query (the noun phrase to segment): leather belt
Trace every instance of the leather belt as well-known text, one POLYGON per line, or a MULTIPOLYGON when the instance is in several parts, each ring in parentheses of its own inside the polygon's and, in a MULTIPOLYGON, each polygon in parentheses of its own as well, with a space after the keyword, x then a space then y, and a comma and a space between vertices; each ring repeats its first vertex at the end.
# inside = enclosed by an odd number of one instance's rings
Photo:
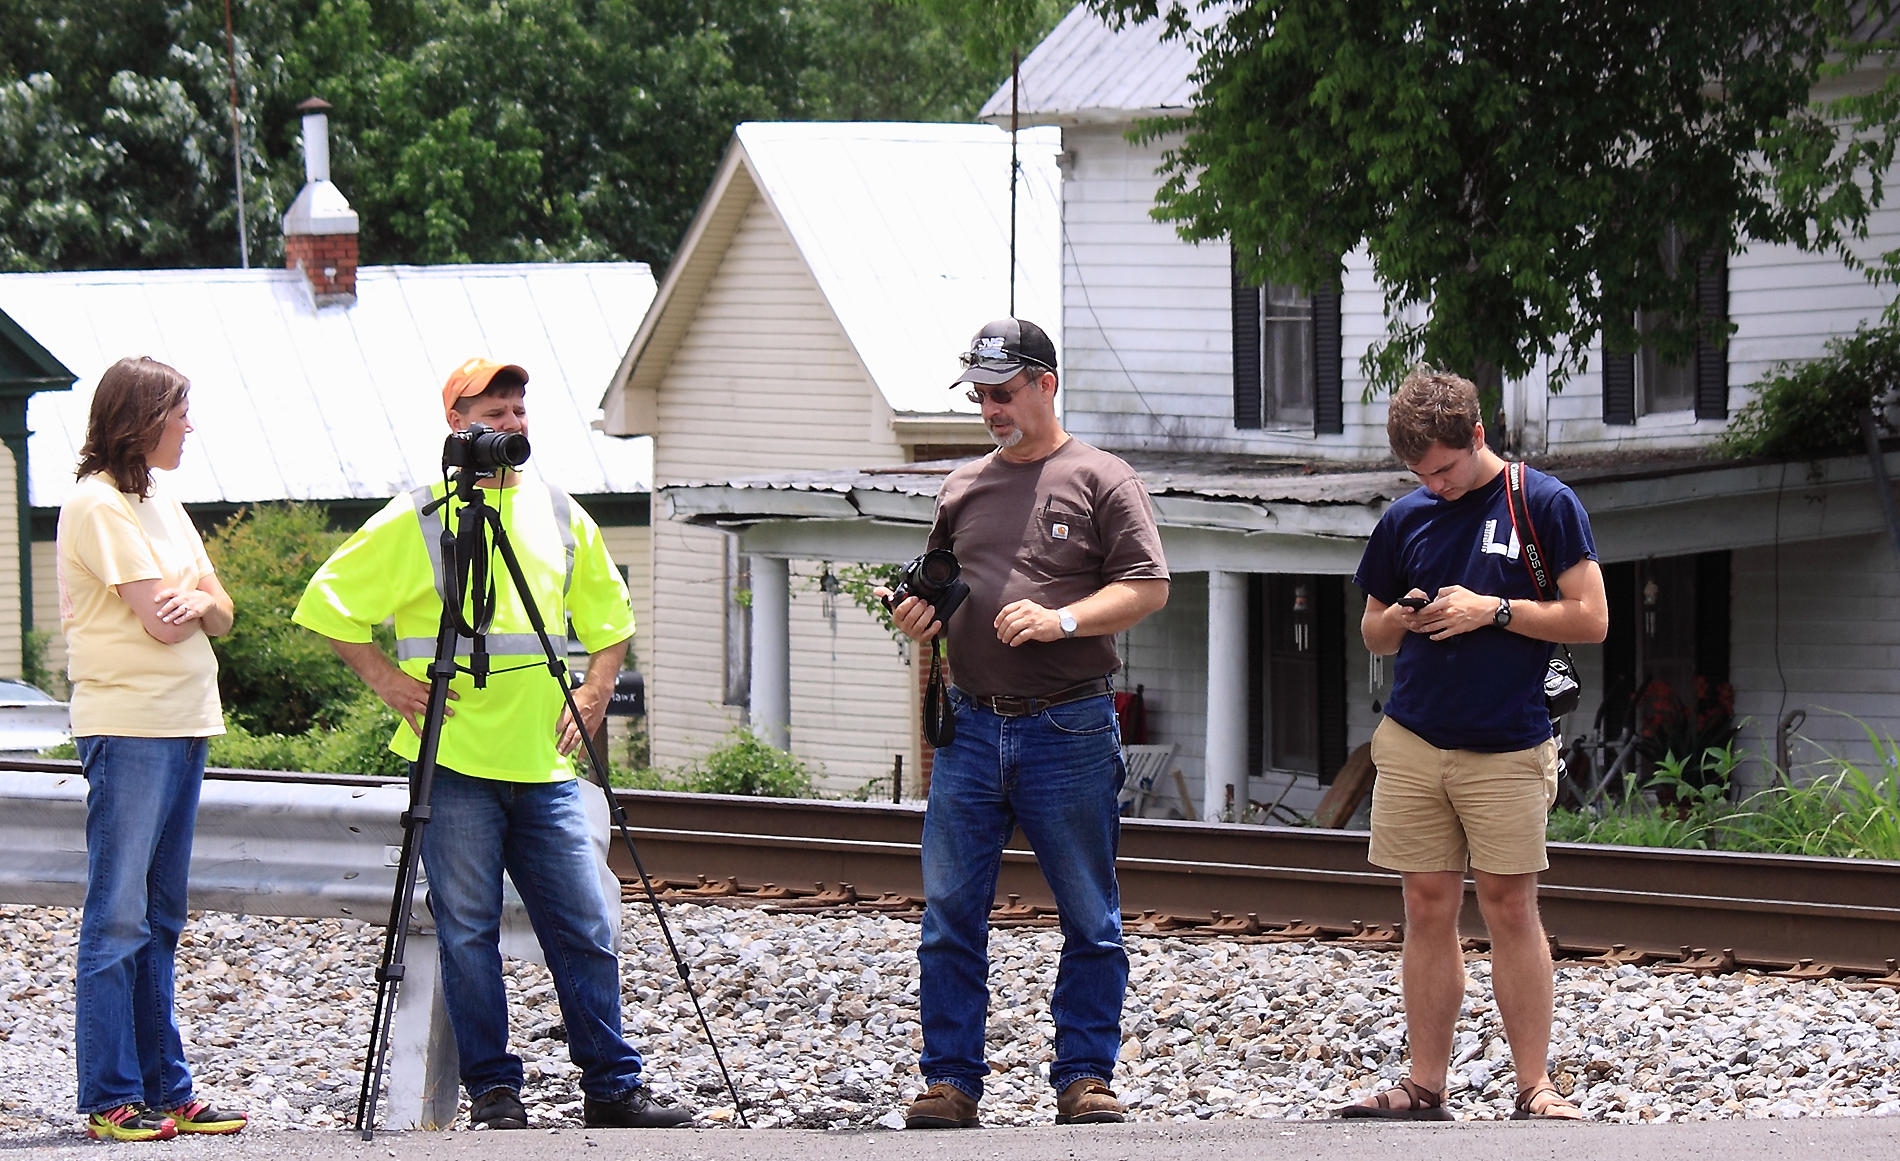
POLYGON ((1084 681, 1043 696, 1033 697, 1008 695, 978 696, 957 687, 957 692, 966 699, 1003 717, 1033 716, 1053 707, 1107 694, 1112 691, 1112 682, 1107 676, 1084 681))

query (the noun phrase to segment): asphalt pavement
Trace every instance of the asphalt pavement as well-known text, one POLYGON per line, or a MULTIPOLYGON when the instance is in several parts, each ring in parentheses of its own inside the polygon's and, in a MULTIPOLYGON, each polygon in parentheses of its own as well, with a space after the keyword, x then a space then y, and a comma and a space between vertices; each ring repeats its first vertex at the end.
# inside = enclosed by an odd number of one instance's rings
POLYGON ((536 1161, 638 1157, 642 1161, 1198 1161, 1340 1161, 1351 1158, 1416 1161, 1602 1161, 1606 1158, 1655 1158, 1670 1161, 1739 1161, 1756 1158, 1862 1161, 1900 1157, 1900 1117, 1792 1120, 1736 1120, 1640 1125, 1495 1121, 1430 1124, 1371 1124, 1366 1122, 1245 1120, 941 1131, 758 1129, 590 1130, 579 1127, 502 1132, 478 1131, 380 1133, 366 1143, 355 1132, 245 1132, 229 1138, 183 1138, 169 1142, 106 1145, 87 1141, 79 1132, 0 1135, 0 1160, 99 1158, 102 1148, 123 1161, 211 1161, 536 1161))

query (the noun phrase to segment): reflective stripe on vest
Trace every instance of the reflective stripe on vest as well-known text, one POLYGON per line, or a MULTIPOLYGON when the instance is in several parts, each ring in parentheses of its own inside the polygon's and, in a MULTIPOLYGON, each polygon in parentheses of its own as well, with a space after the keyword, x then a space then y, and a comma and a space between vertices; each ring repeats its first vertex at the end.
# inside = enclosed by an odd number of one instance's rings
MULTIPOLYGON (((447 601, 443 554, 441 543, 445 528, 441 513, 446 505, 428 510, 435 498, 430 485, 421 485, 410 493, 430 563, 438 600, 447 601)), ((571 521, 571 500, 567 493, 551 485, 545 485, 564 550, 563 599, 571 588, 577 548, 571 521)), ((532 633, 519 634, 487 634, 487 650, 492 656, 535 655, 542 652, 539 639, 532 633)), ((397 661, 434 658, 436 644, 435 637, 408 637, 396 641, 397 661)), ((456 656, 466 656, 472 647, 472 638, 457 636, 456 656)))

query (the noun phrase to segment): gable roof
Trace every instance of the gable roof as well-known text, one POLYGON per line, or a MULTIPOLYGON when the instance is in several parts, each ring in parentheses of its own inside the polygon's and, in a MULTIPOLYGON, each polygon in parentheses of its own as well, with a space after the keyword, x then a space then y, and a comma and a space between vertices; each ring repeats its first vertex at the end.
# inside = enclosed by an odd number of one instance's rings
MULTIPOLYGON (((1189 22, 1197 34, 1187 38, 1163 39, 1167 21, 1158 18, 1113 29, 1083 3, 1078 4, 1020 64, 1021 93, 1016 105, 1020 125, 1066 125, 1122 123, 1145 117, 1185 114, 1191 105, 1196 90, 1191 78, 1199 59, 1198 35, 1225 23, 1231 4, 1187 5, 1189 22)), ((979 119, 1007 126, 1011 115, 1011 82, 1006 80, 979 111, 979 119)))
POLYGON ((77 378, 8 314, 0 309, 0 398, 14 398, 48 390, 66 390, 77 378))
POLYGON ((599 395, 652 296, 655 282, 643 262, 359 268, 355 304, 315 307, 302 275, 288 270, 186 270, 0 274, 0 305, 79 377, 73 392, 34 397, 29 406, 31 504, 55 507, 69 494, 96 379, 118 357, 146 354, 173 365, 191 380, 193 435, 170 487, 186 503, 243 503, 283 499, 330 500, 383 498, 438 476, 444 425, 439 390, 450 369, 475 354, 521 363, 530 373, 531 462, 546 478, 574 494, 647 491, 651 482, 651 442, 615 439, 593 429, 599 395))
MULTIPOLYGON (((641 398, 651 399, 752 199, 762 198, 786 230, 863 367, 892 411, 901 414, 977 413, 977 407, 946 388, 956 375, 955 357, 984 323, 1010 313, 1010 135, 990 125, 875 123, 741 123, 688 233, 603 402, 607 431, 642 430, 641 398)), ((1043 324, 1060 346, 1059 187, 1056 132, 1040 129, 1019 135, 1015 313, 1043 324)))

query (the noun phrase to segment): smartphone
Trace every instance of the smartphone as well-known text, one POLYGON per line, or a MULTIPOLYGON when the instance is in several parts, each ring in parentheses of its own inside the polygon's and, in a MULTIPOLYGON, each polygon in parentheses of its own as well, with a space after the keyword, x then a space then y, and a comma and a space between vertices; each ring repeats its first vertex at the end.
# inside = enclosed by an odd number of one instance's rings
POLYGON ((1414 596, 1406 596, 1398 599, 1396 603, 1414 611, 1422 610, 1429 602, 1429 598, 1414 596))

